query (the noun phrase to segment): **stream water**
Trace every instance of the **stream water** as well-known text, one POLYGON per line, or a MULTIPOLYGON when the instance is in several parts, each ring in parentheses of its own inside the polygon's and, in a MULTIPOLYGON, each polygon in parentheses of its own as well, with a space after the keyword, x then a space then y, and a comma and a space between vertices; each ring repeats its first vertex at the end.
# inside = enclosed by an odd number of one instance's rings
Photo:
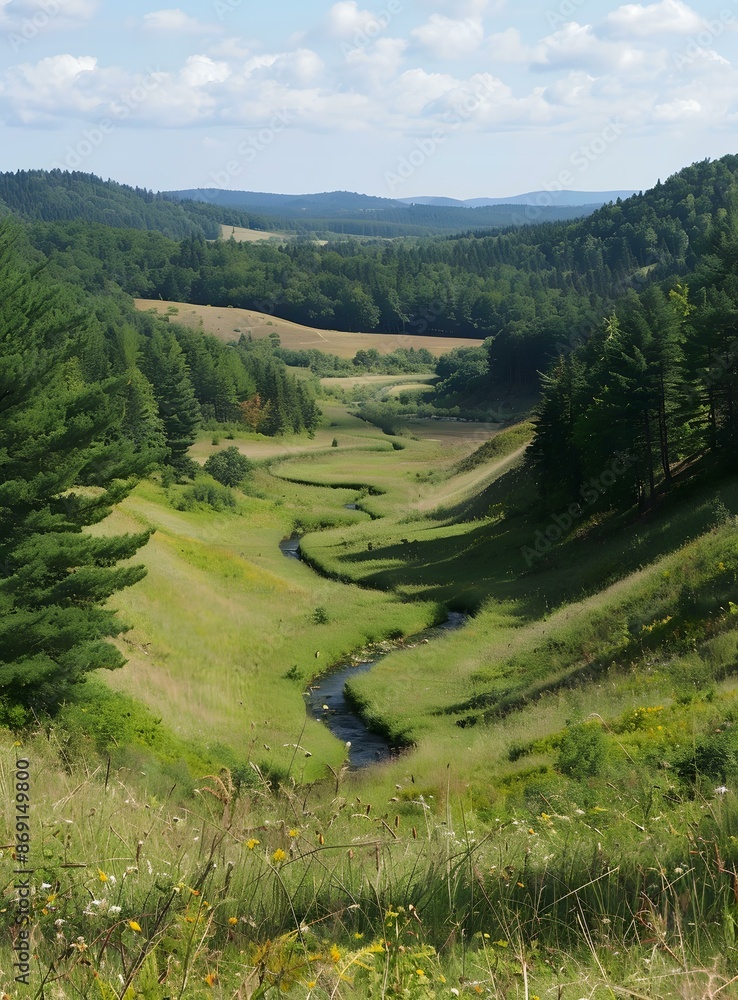
POLYGON ((350 679, 373 668, 391 652, 409 648, 432 641, 449 632, 463 627, 468 620, 466 615, 456 612, 449 612, 447 620, 443 623, 425 630, 401 642, 387 643, 366 653, 361 659, 348 658, 333 665, 330 672, 320 678, 305 694, 308 710, 313 717, 323 722, 340 739, 350 744, 349 757, 351 769, 356 769, 376 763, 398 754, 402 748, 395 747, 383 736, 369 730, 346 697, 345 686, 350 679))
MULTIPOLYGON (((395 747, 383 736, 369 730, 346 697, 345 686, 350 679, 371 669, 392 652, 425 644, 465 625, 469 618, 461 612, 449 612, 446 621, 441 624, 427 629, 403 641, 384 643, 360 656, 348 657, 336 663, 305 692, 307 709, 311 716, 325 724, 335 736, 350 745, 349 758, 351 769, 357 769, 382 761, 398 754, 402 748, 395 747)), ((280 549, 287 558, 301 559, 299 537, 280 541, 280 549)))
POLYGON ((302 561, 300 550, 300 541, 299 537, 294 537, 292 538, 283 540, 279 543, 279 547, 285 557, 293 558, 299 561, 302 561))

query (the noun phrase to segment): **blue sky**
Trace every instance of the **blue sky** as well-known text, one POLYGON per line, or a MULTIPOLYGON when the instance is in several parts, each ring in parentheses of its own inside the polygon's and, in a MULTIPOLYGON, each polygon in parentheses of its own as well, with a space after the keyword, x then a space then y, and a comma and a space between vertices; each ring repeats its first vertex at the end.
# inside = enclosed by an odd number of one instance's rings
POLYGON ((625 4, 610 0, 379 0, 375 3, 358 0, 271 0, 179 0, 176 7, 157 6, 165 0, 0 0, 0 169, 65 167, 155 189, 215 187, 296 193, 340 189, 393 197, 434 194, 455 197, 505 196, 536 189, 643 189, 695 160, 738 152, 738 0, 667 0, 625 4))

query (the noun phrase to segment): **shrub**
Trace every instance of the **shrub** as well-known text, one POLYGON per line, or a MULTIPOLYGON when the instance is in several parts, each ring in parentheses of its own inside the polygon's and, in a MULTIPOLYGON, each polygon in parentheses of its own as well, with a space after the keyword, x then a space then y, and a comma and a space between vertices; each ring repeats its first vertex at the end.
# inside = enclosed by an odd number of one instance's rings
POLYGON ((723 781, 738 771, 738 733, 733 728, 729 730, 697 741, 694 748, 683 754, 674 762, 674 769, 682 780, 695 782, 700 775, 723 781))
POLYGON ((595 776, 601 773, 606 754, 605 738, 599 725, 595 723, 585 723, 569 728, 561 739, 555 765, 559 771, 576 780, 595 776))
POLYGON ((244 480, 251 470, 252 464, 247 458, 240 453, 237 447, 232 446, 214 455, 210 456, 204 465, 204 469, 216 480, 224 486, 234 487, 244 480))
POLYGON ((184 491, 177 506, 179 510, 187 511, 192 509, 198 503, 206 505, 217 511, 222 511, 236 507, 236 499, 229 487, 214 484, 200 479, 191 487, 184 491))

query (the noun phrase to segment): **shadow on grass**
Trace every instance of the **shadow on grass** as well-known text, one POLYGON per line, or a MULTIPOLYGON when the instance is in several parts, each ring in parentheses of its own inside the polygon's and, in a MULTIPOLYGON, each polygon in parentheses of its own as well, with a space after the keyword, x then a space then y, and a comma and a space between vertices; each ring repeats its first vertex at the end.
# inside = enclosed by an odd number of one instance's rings
POLYGON ((513 612, 524 621, 538 618, 563 605, 590 596, 672 552, 714 526, 717 517, 738 513, 738 478, 733 476, 709 485, 697 479, 688 482, 658 508, 640 516, 634 509, 604 514, 590 524, 582 524, 541 556, 533 553, 537 533, 551 523, 551 513, 535 510, 532 480, 527 469, 523 466, 510 469, 473 500, 435 512, 422 520, 392 526, 393 533, 415 534, 415 539, 397 538, 361 550, 335 556, 342 578, 374 589, 421 592, 425 598, 440 601, 450 606, 473 611, 490 599, 513 605, 513 612), (474 520, 497 510, 497 520, 474 520), (391 564, 377 570, 376 562, 391 564))

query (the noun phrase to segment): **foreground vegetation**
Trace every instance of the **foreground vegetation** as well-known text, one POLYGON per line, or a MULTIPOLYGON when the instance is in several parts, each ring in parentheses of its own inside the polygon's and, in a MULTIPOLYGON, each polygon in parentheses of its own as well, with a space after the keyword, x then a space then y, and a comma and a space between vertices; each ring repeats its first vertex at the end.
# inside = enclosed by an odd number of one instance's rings
MULTIPOLYGON (((426 798, 405 778, 395 802, 378 801, 344 778, 328 794, 284 784, 277 792, 263 785, 238 796, 226 778, 203 777, 200 796, 187 806, 142 797, 130 770, 111 771, 79 755, 72 766, 53 732, 30 735, 20 749, 36 763, 34 783, 37 807, 45 819, 36 836, 33 883, 34 991, 50 997, 241 997, 279 995, 326 997, 691 997, 733 997, 735 805, 730 799, 682 798, 679 828, 661 816, 633 813, 630 803, 601 806, 558 798, 552 813, 524 811, 481 828, 473 811, 455 819, 454 808, 430 810, 426 798)), ((16 996, 6 944, 1 960, 7 992, 16 996)), ((3 761, 11 760, 18 750, 6 736, 3 761)), ((7 853, 0 863, 11 882, 13 863, 7 853)), ((3 782, 12 777, 5 763, 3 782)))

